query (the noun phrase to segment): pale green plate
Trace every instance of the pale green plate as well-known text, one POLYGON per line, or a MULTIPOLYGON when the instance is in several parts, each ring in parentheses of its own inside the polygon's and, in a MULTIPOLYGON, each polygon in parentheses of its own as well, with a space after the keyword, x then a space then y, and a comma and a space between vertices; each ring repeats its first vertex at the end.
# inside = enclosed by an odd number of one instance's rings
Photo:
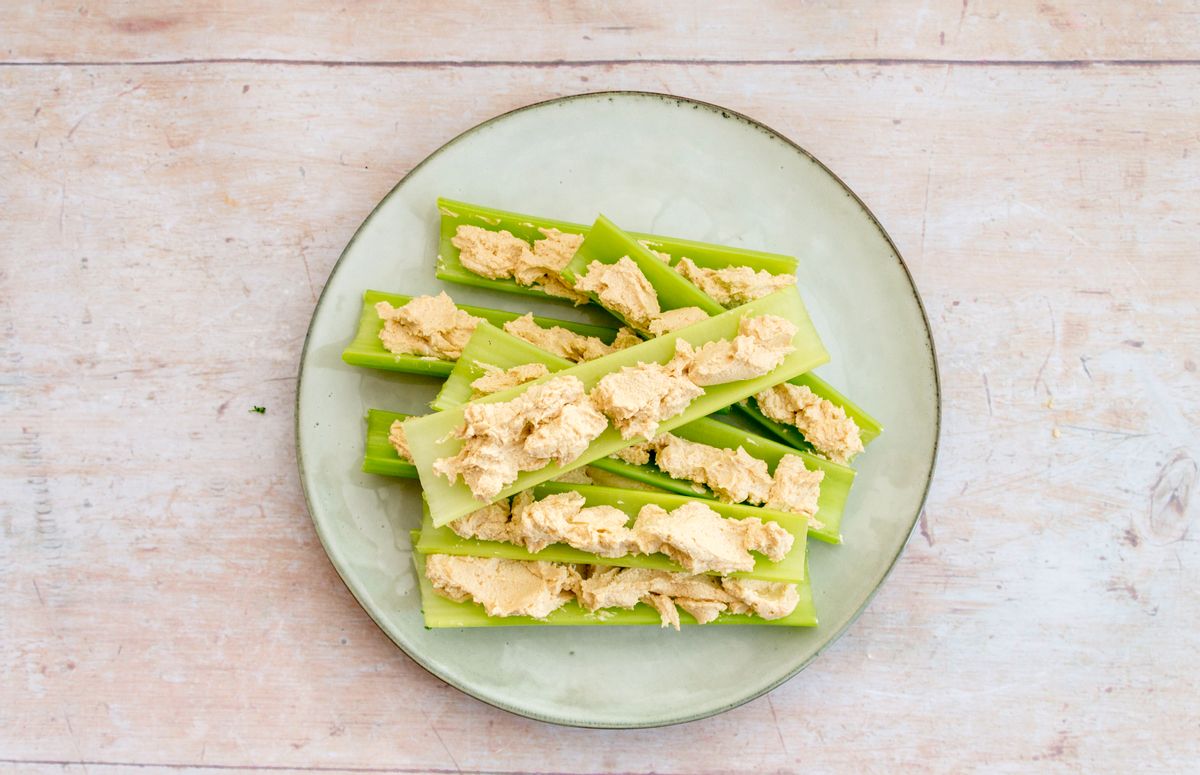
MULTIPOLYGON (((365 610, 408 655, 438 677, 485 702, 530 717, 564 724, 607 727, 664 725, 708 716, 742 704, 795 675, 852 622, 896 562, 922 506, 934 465, 939 423, 938 379, 928 326, 912 281, 893 244, 867 209, 832 173, 791 141, 734 111, 674 97, 637 93, 603 93, 553 100, 496 117, 450 141, 410 172, 367 218, 340 258, 317 305, 303 352, 297 398, 297 440, 302 481, 315 527, 335 567, 365 610), (369 371, 344 365, 339 354, 354 332, 364 288, 413 294, 435 292, 444 286, 434 278, 438 195, 576 222, 591 222, 600 210, 628 229, 785 253, 800 257, 799 284, 833 361, 819 372, 884 423, 885 432, 858 461, 859 474, 845 513, 843 547, 811 542, 811 566, 819 628, 694 628, 678 633, 651 628, 536 628, 426 631, 422 624, 407 532, 421 521, 417 484, 360 473, 365 415, 368 406, 420 414, 439 384, 426 378, 369 371)), ((459 302, 558 316, 580 315, 565 304, 445 285, 459 302)))

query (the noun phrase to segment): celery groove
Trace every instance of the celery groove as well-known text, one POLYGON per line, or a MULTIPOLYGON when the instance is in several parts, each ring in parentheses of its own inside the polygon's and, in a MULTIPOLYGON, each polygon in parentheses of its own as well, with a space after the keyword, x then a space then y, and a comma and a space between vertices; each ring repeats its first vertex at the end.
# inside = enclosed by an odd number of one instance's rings
MULTIPOLYGON (((773 372, 756 378, 710 386, 682 412, 661 422, 658 430, 665 432, 702 417, 773 385, 804 373, 827 361, 829 356, 816 333, 797 291, 791 287, 681 330, 570 368, 562 372, 579 378, 588 391, 604 376, 640 362, 666 363, 674 355, 676 339, 683 338, 696 347, 717 339, 731 339, 737 335, 739 322, 743 317, 770 314, 786 318, 798 328, 793 343, 794 349, 773 372)), ((463 407, 456 407, 425 416, 406 420, 404 426, 435 525, 441 526, 482 506, 460 480, 452 485, 444 478, 433 473, 432 466, 435 460, 456 455, 463 443, 451 435, 463 422, 463 407)), ((513 494, 631 445, 610 425, 579 457, 567 466, 551 463, 540 470, 525 472, 498 494, 497 498, 513 494)), ((511 400, 529 388, 528 384, 476 400, 485 403, 511 400)))
MULTIPOLYGON (((384 324, 376 312, 375 303, 386 301, 399 308, 415 297, 369 290, 364 292, 358 327, 355 336, 341 354, 347 364, 387 370, 442 377, 450 374, 455 362, 431 357, 392 353, 385 348, 378 336, 384 324)), ((535 316, 533 320, 543 327, 559 326, 579 334, 597 337, 609 344, 615 336, 616 328, 579 323, 535 316)), ((459 308, 498 327, 525 314, 456 304, 459 308)))
MULTIPOLYGON (((480 276, 466 269, 459 260, 459 250, 451 242, 459 225, 471 225, 495 231, 505 230, 530 243, 543 237, 539 229, 553 228, 568 233, 587 235, 590 228, 585 225, 506 211, 474 204, 439 198, 438 206, 441 217, 439 251, 436 274, 439 279, 466 285, 560 301, 568 300, 548 295, 538 289, 520 285, 513 280, 495 280, 480 276)), ((702 267, 717 269, 733 266, 746 266, 776 274, 795 274, 797 261, 790 256, 634 232, 630 235, 657 251, 669 254, 673 263, 686 256, 702 267)))
MULTIPOLYGON (((448 526, 434 527, 427 510, 421 531, 422 539, 415 549, 424 554, 434 553, 530 560, 646 568, 683 573, 683 568, 662 554, 633 555, 617 558, 605 558, 562 544, 550 545, 535 554, 516 544, 465 538, 458 535, 448 526)), ((758 507, 704 500, 703 504, 725 518, 738 519, 753 517, 777 523, 795 538, 793 548, 783 560, 775 562, 755 553, 755 568, 750 571, 730 573, 726 575, 773 581, 797 582, 804 578, 807 524, 805 519, 797 515, 758 507)), ((696 499, 670 493, 660 493, 545 481, 531 490, 535 500, 563 492, 577 492, 585 498, 586 506, 612 506, 626 513, 631 524, 643 506, 653 504, 670 511, 696 499)))
MULTIPOLYGON (((432 629, 452 628, 520 626, 574 626, 589 625, 600 626, 661 625, 661 618, 653 608, 640 603, 631 609, 603 609, 594 613, 582 608, 576 601, 571 601, 542 620, 525 617, 489 617, 482 606, 471 601, 457 602, 441 596, 434 589, 424 572, 424 555, 413 551, 413 559, 421 597, 421 605, 425 626, 432 629)), ((796 585, 801 600, 789 616, 767 621, 755 615, 722 613, 709 625, 754 625, 808 627, 817 626, 817 618, 809 582, 807 578, 796 585)), ((680 624, 696 625, 695 619, 685 611, 679 610, 680 624)), ((413 539, 415 545, 420 539, 415 533, 413 539)))

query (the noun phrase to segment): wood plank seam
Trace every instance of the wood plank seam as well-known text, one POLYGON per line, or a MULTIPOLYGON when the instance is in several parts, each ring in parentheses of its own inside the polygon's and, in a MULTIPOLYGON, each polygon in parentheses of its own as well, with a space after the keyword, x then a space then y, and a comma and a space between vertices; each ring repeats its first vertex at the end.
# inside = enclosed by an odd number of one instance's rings
POLYGON ((808 67, 843 66, 940 66, 1080 69, 1094 67, 1147 68, 1200 66, 1200 58, 1158 59, 979 59, 931 58, 868 58, 752 59, 685 59, 681 58, 558 60, 353 60, 216 57, 206 58, 107 61, 93 60, 67 61, 40 61, 30 60, 0 61, 0 67, 116 67, 233 64, 339 67, 402 68, 476 68, 503 67, 531 69, 554 68, 589 68, 609 66, 709 66, 734 67, 755 66, 808 67))

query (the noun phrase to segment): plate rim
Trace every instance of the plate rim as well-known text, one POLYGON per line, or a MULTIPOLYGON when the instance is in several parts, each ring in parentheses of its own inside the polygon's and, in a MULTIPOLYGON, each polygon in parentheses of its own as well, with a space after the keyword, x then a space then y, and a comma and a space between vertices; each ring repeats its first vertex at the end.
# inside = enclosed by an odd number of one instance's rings
POLYGON ((926 505, 937 465, 941 439, 942 397, 940 369, 929 317, 911 271, 890 235, 864 201, 835 173, 812 153, 771 126, 730 108, 695 98, 643 90, 600 90, 571 94, 530 103, 497 114, 464 130, 433 150, 400 177, 396 183, 376 204, 355 230, 333 266, 314 305, 300 354, 293 414, 297 468, 306 509, 324 551, 342 582, 363 611, 399 650, 433 677, 480 702, 520 717, 567 727, 606 729, 659 728, 692 722, 722 714, 755 700, 794 678, 841 638, 866 610, 892 573, 910 541, 926 505), (912 517, 905 538, 868 594, 847 621, 800 664, 777 680, 732 702, 696 713, 646 722, 598 722, 545 715, 482 697, 469 686, 452 680, 405 647, 355 589, 315 514, 306 476, 301 438, 300 399, 314 323, 333 279, 363 230, 384 204, 405 182, 428 162, 457 143, 493 123, 518 113, 555 104, 604 97, 626 97, 651 98, 703 108, 726 118, 734 118, 767 135, 784 143, 830 176, 863 212, 886 242, 904 274, 921 317, 931 358, 935 412, 933 444, 928 475, 923 486, 919 504, 912 517))

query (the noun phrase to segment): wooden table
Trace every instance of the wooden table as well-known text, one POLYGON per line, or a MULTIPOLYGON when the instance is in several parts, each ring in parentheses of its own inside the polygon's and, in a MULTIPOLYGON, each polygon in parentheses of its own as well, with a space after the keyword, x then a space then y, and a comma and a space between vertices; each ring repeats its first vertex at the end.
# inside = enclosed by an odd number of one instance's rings
POLYGON ((219 2, 75 3, 9 3, 0 20, 0 762, 3 772, 605 772, 986 770, 1187 771, 1200 767, 1200 526, 1196 481, 1200 447, 1200 8, 1195 3, 921 2, 833 5, 772 2, 704 11, 684 0, 642 5, 523 2, 512 5, 268 3, 254 13, 219 2), (911 267, 935 328, 945 398, 941 461, 927 508, 898 568, 859 622, 811 668, 770 695, 719 717, 665 730, 610 732, 558 728, 501 713, 439 683, 399 652, 354 603, 318 545, 300 494, 293 445, 293 396, 301 339, 325 277, 359 221, 404 172, 450 137, 495 114, 543 98, 599 89, 657 90, 714 101, 756 117, 804 145, 858 191, 890 231, 911 267))

